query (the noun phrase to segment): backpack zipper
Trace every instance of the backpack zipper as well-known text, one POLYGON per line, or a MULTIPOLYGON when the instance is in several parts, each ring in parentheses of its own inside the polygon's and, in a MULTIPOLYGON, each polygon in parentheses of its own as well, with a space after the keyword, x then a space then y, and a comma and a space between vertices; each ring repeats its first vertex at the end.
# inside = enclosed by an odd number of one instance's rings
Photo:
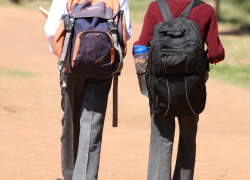
POLYGON ((81 36, 80 34, 80 41, 81 39, 85 34, 92 33, 101 33, 106 35, 109 39, 112 45, 112 47, 114 47, 114 43, 113 45, 111 38, 108 34, 108 33, 101 31, 92 31, 91 30, 87 31, 82 32, 81 36))
POLYGON ((171 45, 167 47, 175 47, 171 49, 175 49, 176 46, 181 46, 190 42, 194 42, 196 46, 197 45, 202 51, 204 51, 200 45, 199 41, 195 40, 189 40, 179 44, 172 44, 168 42, 163 40, 160 40, 158 41, 151 46, 154 47, 161 44, 167 46, 164 44, 168 44, 171 45))

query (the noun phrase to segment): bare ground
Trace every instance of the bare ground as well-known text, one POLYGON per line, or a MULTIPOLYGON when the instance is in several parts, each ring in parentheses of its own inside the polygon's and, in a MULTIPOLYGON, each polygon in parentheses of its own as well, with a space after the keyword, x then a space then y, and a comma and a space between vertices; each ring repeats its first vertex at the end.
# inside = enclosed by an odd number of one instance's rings
MULTIPOLYGON (((49 52, 48 45, 43 28, 45 20, 39 11, 4 7, 0 7, 0 56, 1 60, 0 67, 30 71, 36 74, 30 77, 22 77, 0 76, 0 180, 32 180, 36 179, 51 180, 58 180, 62 178, 60 166, 60 141, 62 112, 60 108, 60 92, 58 79, 59 74, 56 65, 57 58, 49 52)), ((249 110, 250 104, 250 92, 236 87, 212 80, 207 83, 208 96, 206 110, 201 114, 197 139, 197 154, 195 172, 195 180, 250 180, 250 114, 249 110)), ((140 95, 132 57, 130 53, 133 42, 138 39, 142 24, 133 24, 133 35, 128 44, 129 53, 125 60, 125 66, 119 84, 119 128, 111 128, 112 110, 112 92, 110 96, 105 125, 99 177, 100 180, 123 180, 128 179, 139 180, 146 179, 150 132, 150 120, 148 102, 147 98, 140 95)), ((173 164, 175 163, 178 139, 178 127, 177 129, 174 147, 173 164)))

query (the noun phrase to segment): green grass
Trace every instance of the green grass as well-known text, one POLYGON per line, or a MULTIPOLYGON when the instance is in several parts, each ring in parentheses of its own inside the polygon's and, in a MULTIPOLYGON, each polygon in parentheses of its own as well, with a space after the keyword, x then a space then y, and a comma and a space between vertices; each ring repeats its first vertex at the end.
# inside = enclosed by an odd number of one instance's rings
POLYGON ((210 68, 210 74, 211 78, 220 80, 226 82, 230 84, 234 84, 234 85, 242 87, 247 89, 250 90, 250 65, 230 65, 226 63, 224 63, 220 65, 219 64, 215 66, 216 65, 211 65, 210 68))
POLYGON ((250 46, 250 37, 249 35, 246 35, 242 36, 220 36, 221 41, 224 47, 226 54, 225 59, 223 62, 219 63, 216 65, 210 65, 211 70, 210 71, 211 78, 214 79, 218 80, 231 84, 242 87, 248 90, 250 90, 250 50, 249 52, 250 46))
POLYGON ((10 69, 0 68, 0 77, 28 77, 35 76, 36 74, 32 72, 28 71, 20 70, 10 69))
MULTIPOLYGON (((250 65, 250 37, 249 35, 239 36, 229 36, 225 37, 221 35, 220 38, 226 52, 226 61, 229 61, 235 63, 241 63, 241 60, 245 60, 249 59, 249 62, 248 62, 250 65)), ((245 63, 247 63, 246 61, 245 63)))
POLYGON ((135 22, 143 22, 145 14, 146 14, 149 4, 154 0, 128 0, 129 4, 130 16, 132 21, 135 22))

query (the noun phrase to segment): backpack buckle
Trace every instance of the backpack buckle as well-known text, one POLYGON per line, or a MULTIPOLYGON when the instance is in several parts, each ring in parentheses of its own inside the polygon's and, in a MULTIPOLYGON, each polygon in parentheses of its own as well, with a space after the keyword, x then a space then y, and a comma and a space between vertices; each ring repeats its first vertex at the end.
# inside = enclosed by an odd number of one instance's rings
POLYGON ((116 33, 117 29, 118 29, 116 24, 115 23, 113 19, 109 19, 111 20, 108 20, 108 22, 110 29, 112 33, 116 33))
POLYGON ((68 23, 66 28, 65 28, 67 32, 71 32, 73 28, 75 20, 73 19, 75 18, 70 18, 69 21, 69 23, 68 23))

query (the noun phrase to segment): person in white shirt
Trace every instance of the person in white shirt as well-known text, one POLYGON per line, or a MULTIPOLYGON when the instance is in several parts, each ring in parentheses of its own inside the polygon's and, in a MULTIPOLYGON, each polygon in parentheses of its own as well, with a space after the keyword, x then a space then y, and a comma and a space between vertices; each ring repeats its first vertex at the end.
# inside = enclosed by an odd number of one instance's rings
MULTIPOLYGON (((112 77, 108 79, 98 79, 82 77, 66 76, 61 69, 60 73, 61 95, 62 93, 61 106, 64 113, 62 120, 61 152, 62 173, 65 180, 97 180, 98 176, 99 164, 103 127, 107 105, 108 96, 112 82, 112 77), (63 85, 63 82, 66 82, 66 89, 63 85)), ((67 0, 53 0, 52 4, 46 24, 44 28, 50 45, 50 51, 55 55, 54 44, 54 38, 62 16, 63 14, 67 14, 67 10, 66 6, 67 0)), ((124 10, 125 18, 127 40, 129 40, 132 34, 131 20, 130 20, 128 4, 127 0, 119 0, 120 10, 124 10)))
MULTIPOLYGON (((60 20, 63 14, 68 14, 66 6, 67 0, 53 0, 50 10, 49 15, 46 22, 45 27, 44 29, 48 40, 50 45, 50 51, 54 54, 55 54, 54 49, 54 37, 56 33, 56 31, 61 21, 60 20)), ((126 33, 127 40, 129 40, 132 34, 132 30, 131 21, 130 17, 128 4, 127 0, 119 0, 120 6, 120 10, 124 10, 125 15, 126 33)))

